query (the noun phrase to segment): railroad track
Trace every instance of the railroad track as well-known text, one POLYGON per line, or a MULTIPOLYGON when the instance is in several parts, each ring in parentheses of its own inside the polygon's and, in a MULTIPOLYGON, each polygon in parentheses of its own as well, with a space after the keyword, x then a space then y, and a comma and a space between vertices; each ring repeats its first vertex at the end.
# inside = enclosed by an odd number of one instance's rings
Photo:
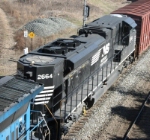
POLYGON ((150 116, 150 91, 149 93, 141 106, 141 107, 137 115, 133 121, 131 123, 124 136, 123 140, 134 139, 146 139, 150 138, 150 118, 149 120, 150 116))

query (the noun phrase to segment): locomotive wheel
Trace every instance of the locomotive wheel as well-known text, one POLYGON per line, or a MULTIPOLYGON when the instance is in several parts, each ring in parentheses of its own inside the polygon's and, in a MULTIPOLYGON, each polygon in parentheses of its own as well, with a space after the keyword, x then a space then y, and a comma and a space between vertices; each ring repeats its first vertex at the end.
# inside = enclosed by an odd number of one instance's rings
POLYGON ((132 56, 129 56, 130 65, 131 64, 135 61, 135 58, 132 56))
POLYGON ((70 120, 74 122, 78 120, 77 119, 80 117, 76 114, 72 114, 67 118, 70 120))
POLYGON ((90 97, 88 97, 85 101, 86 109, 89 109, 93 106, 95 101, 94 98, 90 97))
POLYGON ((44 140, 45 138, 41 132, 36 131, 34 134, 34 135, 36 138, 44 140))

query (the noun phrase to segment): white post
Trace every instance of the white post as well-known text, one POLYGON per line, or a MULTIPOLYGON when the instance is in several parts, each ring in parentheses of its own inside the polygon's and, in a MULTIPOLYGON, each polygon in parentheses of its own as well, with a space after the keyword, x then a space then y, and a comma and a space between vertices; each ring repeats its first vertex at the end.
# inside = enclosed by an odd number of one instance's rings
MULTIPOLYGON (((26 43, 26 41, 28 40, 26 40, 28 36, 28 30, 24 30, 24 34, 25 42, 25 48, 26 46, 27 48, 26 43)), ((25 52, 27 51, 27 53, 28 53, 28 50, 26 50, 26 48, 24 49, 24 54, 27 54, 26 53, 25 52)))
POLYGON ((28 48, 27 46, 24 50, 24 54, 28 54, 28 48))

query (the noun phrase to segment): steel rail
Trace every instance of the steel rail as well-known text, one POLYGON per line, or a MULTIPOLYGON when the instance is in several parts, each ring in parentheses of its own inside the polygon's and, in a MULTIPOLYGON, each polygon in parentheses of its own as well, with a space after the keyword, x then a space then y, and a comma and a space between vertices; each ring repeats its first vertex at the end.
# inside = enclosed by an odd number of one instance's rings
POLYGON ((134 125, 141 114, 145 106, 145 105, 150 97, 150 91, 142 104, 140 109, 135 119, 133 120, 135 121, 132 121, 125 134, 123 138, 123 140, 126 140, 128 137, 128 135, 133 126, 134 125))

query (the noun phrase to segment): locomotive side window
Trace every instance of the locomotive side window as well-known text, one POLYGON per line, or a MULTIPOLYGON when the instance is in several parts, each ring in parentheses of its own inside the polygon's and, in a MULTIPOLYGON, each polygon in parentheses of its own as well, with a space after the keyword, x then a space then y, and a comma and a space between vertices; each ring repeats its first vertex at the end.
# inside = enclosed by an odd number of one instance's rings
POLYGON ((129 38, 130 34, 129 36, 130 31, 130 27, 125 23, 123 21, 122 32, 122 45, 129 45, 129 38))
POLYGON ((122 51, 120 50, 115 50, 114 59, 113 57, 113 62, 121 62, 121 57, 122 51))
POLYGON ((126 35, 129 33, 129 26, 125 24, 123 27, 123 34, 126 35))

